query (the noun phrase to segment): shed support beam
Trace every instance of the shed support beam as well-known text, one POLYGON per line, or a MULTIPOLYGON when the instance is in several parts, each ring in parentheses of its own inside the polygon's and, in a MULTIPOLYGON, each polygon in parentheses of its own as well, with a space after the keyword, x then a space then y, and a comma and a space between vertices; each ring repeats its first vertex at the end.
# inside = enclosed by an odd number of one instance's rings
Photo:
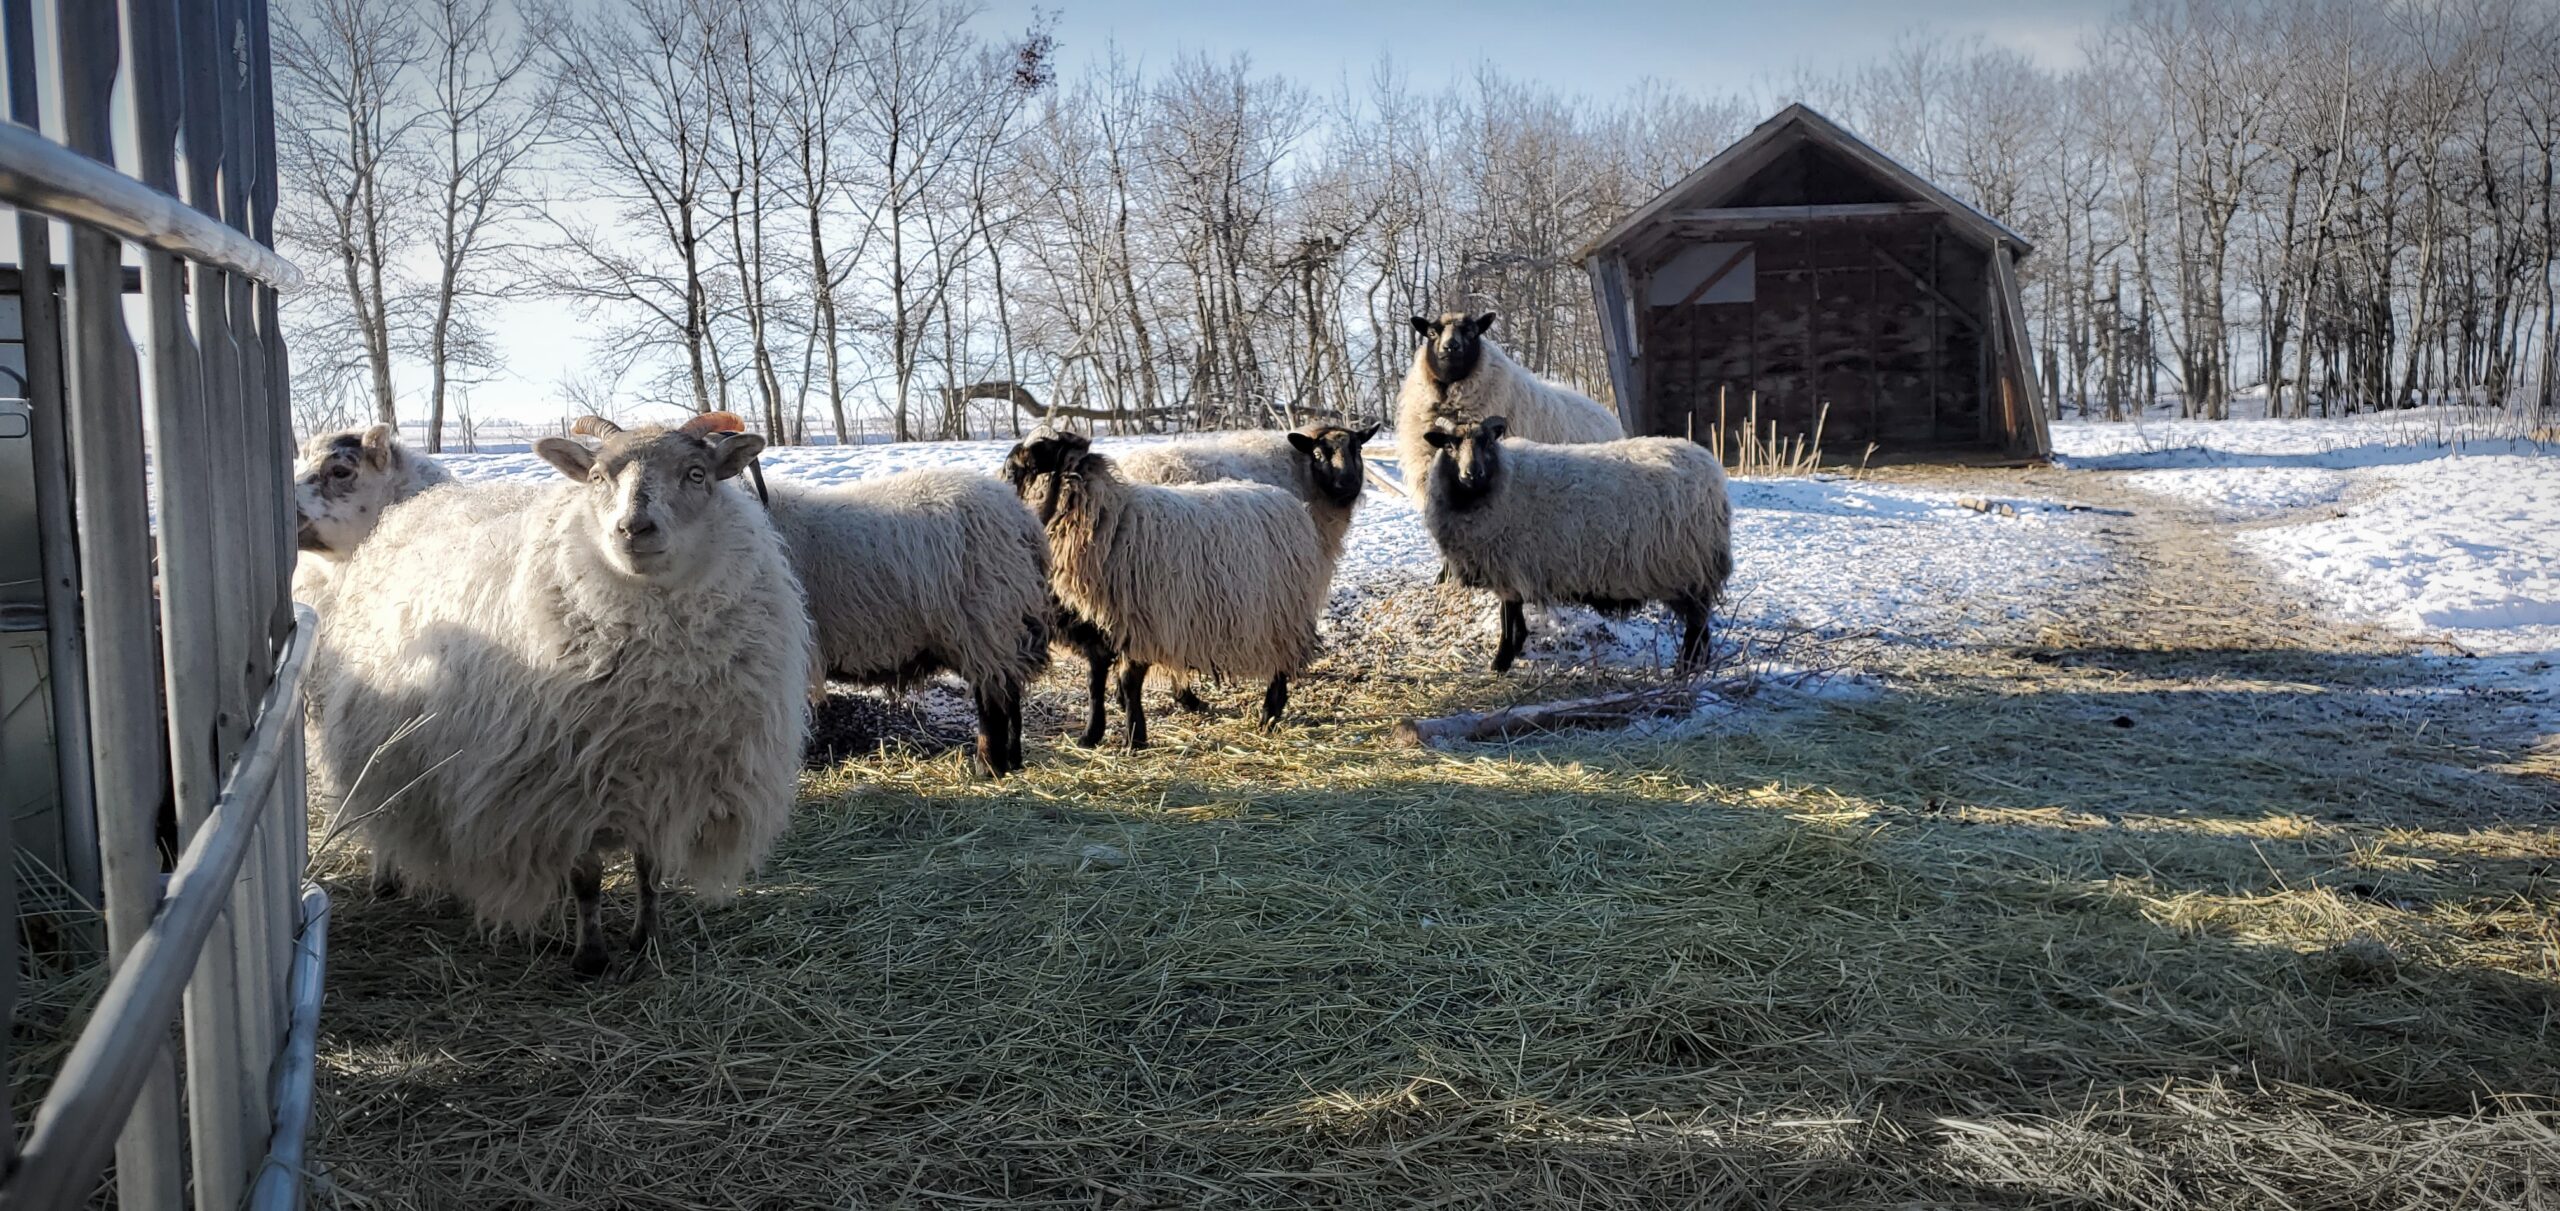
POLYGON ((1808 220, 1888 218, 1941 213, 1939 208, 1923 202, 1890 202, 1716 208, 1673 211, 1666 218, 1675 223, 1781 222, 1808 220))
POLYGON ((1929 280, 1888 252, 1870 241, 1866 243, 1867 249, 1878 262, 1895 271, 1930 298, 1944 308, 1957 320, 1976 333, 1983 332, 1982 322, 1943 292, 1929 280))

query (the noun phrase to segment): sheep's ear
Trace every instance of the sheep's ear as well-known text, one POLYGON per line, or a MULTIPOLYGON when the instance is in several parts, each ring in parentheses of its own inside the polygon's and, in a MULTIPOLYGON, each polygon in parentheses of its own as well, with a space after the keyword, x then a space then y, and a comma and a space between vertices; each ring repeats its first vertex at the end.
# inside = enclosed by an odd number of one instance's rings
POLYGON ((584 481, 592 472, 595 453, 576 441, 560 437, 546 437, 534 442, 534 452, 568 478, 584 481))
POLYGON ((1381 426, 1376 423, 1363 430, 1357 431, 1354 435, 1355 439, 1352 444, 1355 447, 1364 445, 1376 435, 1381 426))
POLYGON ((1423 434, 1425 442, 1435 450, 1448 448, 1458 441, 1457 435, 1445 429, 1434 427, 1423 434))
POLYGON ((394 425, 385 423, 375 425, 366 430, 361 439, 360 448, 365 459, 375 467, 388 466, 397 443, 397 431, 394 425))
POLYGON ((1298 431, 1290 431, 1286 435, 1288 442, 1301 454, 1314 455, 1322 443, 1316 438, 1306 433, 1298 431))
POLYGON ((1472 329, 1480 334, 1491 329, 1494 325, 1498 313, 1489 311, 1474 318, 1471 324, 1472 329))
POLYGON ((1497 442, 1504 438, 1508 431, 1507 417, 1497 415, 1485 417, 1478 425, 1481 440, 1497 442))
POLYGON ((726 479, 736 476, 766 447, 767 442, 762 436, 750 433, 723 433, 710 436, 713 449, 715 478, 726 479))
POLYGON ((1419 335, 1426 338, 1436 335, 1439 328, 1437 321, 1418 315, 1412 315, 1409 321, 1414 331, 1419 335))

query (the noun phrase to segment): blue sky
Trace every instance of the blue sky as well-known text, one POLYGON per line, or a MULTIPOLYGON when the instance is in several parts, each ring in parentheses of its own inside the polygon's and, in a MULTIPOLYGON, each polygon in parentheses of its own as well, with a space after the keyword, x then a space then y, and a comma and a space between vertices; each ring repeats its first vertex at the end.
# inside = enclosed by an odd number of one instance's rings
POLYGON ((1578 4, 1525 0, 1070 0, 994 0, 985 10, 993 29, 1027 24, 1035 8, 1058 13, 1064 65, 1072 73, 1115 39, 1128 56, 1157 65, 1188 49, 1220 56, 1244 49, 1260 72, 1283 74, 1323 91, 1348 75, 1358 81, 1384 52, 1391 52, 1419 87, 1433 87, 1488 60, 1511 75, 1535 78, 1568 92, 1610 97, 1646 75, 1704 93, 1748 91, 1803 66, 1827 72, 1877 56, 1903 31, 1922 25, 1957 36, 1976 34, 2029 54, 2050 68, 2076 63, 2079 36, 2121 5, 2115 0, 1941 0, 1937 3, 1849 0, 1804 5, 1780 0, 1584 0, 1578 4))

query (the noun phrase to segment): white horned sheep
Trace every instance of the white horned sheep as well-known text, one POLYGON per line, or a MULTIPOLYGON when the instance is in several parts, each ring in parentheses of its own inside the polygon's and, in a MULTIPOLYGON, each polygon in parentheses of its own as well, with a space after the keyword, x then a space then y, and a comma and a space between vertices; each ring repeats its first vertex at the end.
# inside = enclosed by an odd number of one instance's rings
POLYGON ((1311 657, 1333 567, 1308 511, 1295 496, 1264 484, 1236 482, 1172 486, 1131 484, 1082 435, 1045 430, 1013 448, 1004 473, 1020 496, 1032 504, 1046 531, 1052 554, 1051 587, 1061 614, 1082 624, 1078 640, 1089 662, 1090 714, 1080 742, 1090 748, 1104 737, 1106 684, 1115 659, 1123 664, 1119 694, 1133 750, 1147 745, 1142 689, 1149 667, 1268 681, 1261 714, 1265 728, 1276 726, 1287 706, 1288 680, 1311 657))
POLYGON ((978 717, 977 760, 996 777, 1022 768, 1022 704, 1027 687, 1049 666, 1049 549, 1041 525, 1006 485, 983 474, 943 470, 918 470, 832 487, 799 486, 779 479, 769 487, 767 502, 809 599, 826 677, 864 684, 903 686, 948 669, 970 685, 978 717))
POLYGON ((1684 439, 1652 437, 1582 445, 1553 445, 1506 438, 1506 418, 1492 415, 1470 423, 1440 423, 1424 434, 1433 456, 1426 469, 1423 520, 1459 583, 1493 591, 1501 600, 1501 634, 1491 668, 1506 672, 1526 641, 1525 602, 1571 602, 1619 613, 1653 600, 1667 603, 1684 625, 1678 666, 1686 673, 1701 667, 1709 653, 1710 617, 1731 571, 1730 508, 1724 469, 1707 449, 1684 439))
POLYGON ((1521 366, 1485 334, 1494 324, 1496 312, 1472 316, 1448 312, 1436 320, 1414 315, 1409 322, 1422 340, 1399 390, 1397 444, 1400 467, 1408 491, 1419 504, 1432 451, 1425 439, 1435 421, 1466 422, 1497 415, 1507 417, 1519 439, 1550 444, 1614 442, 1628 437, 1617 416, 1585 394, 1540 378, 1521 366))
POLYGON ((796 788, 814 649, 810 619, 784 547, 763 509, 729 482, 765 444, 758 436, 687 428, 612 434, 595 450, 565 438, 544 438, 534 450, 571 482, 427 493, 389 512, 341 570, 320 685, 319 772, 387 865, 426 887, 457 893, 486 922, 523 928, 540 919, 566 877, 578 905, 577 973, 592 977, 608 966, 598 903, 604 851, 632 851, 641 904, 632 946, 645 946, 656 924, 658 875, 690 877, 705 894, 720 895, 755 867, 784 828, 796 788))

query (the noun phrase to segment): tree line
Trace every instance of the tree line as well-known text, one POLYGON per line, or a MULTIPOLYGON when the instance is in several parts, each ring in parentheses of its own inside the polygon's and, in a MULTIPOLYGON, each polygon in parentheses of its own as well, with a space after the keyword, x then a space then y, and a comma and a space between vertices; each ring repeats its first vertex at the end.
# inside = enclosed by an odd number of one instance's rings
POLYGON ((1405 316, 1451 308, 1498 311, 1505 346, 1531 368, 1606 392, 1607 375, 1579 246, 1791 99, 1807 101, 2035 242, 2023 283, 2042 371, 2057 409, 2114 413, 2167 396, 2189 415, 2338 413, 2448 399, 2552 406, 2556 155, 2560 155, 2560 12, 2525 0, 2140 0, 2090 34, 2080 66, 2057 72, 1990 43, 1912 32, 1874 63, 1712 95, 1650 81, 1593 101, 1485 65, 1447 86, 1418 88, 1391 58, 1322 85, 1256 72, 1244 53, 1139 64, 1111 52, 1062 77, 1054 24, 997 30, 961 0, 281 0, 275 14, 284 242, 320 283, 290 303, 297 395, 307 428, 370 418, 423 421, 431 447, 471 430, 467 389, 505 371, 488 321, 494 299, 538 299, 580 318, 591 335, 581 371, 547 388, 559 411, 618 411, 644 399, 739 411, 782 441, 1010 434, 1048 414, 1131 432, 1382 416, 1411 349, 1405 316))

